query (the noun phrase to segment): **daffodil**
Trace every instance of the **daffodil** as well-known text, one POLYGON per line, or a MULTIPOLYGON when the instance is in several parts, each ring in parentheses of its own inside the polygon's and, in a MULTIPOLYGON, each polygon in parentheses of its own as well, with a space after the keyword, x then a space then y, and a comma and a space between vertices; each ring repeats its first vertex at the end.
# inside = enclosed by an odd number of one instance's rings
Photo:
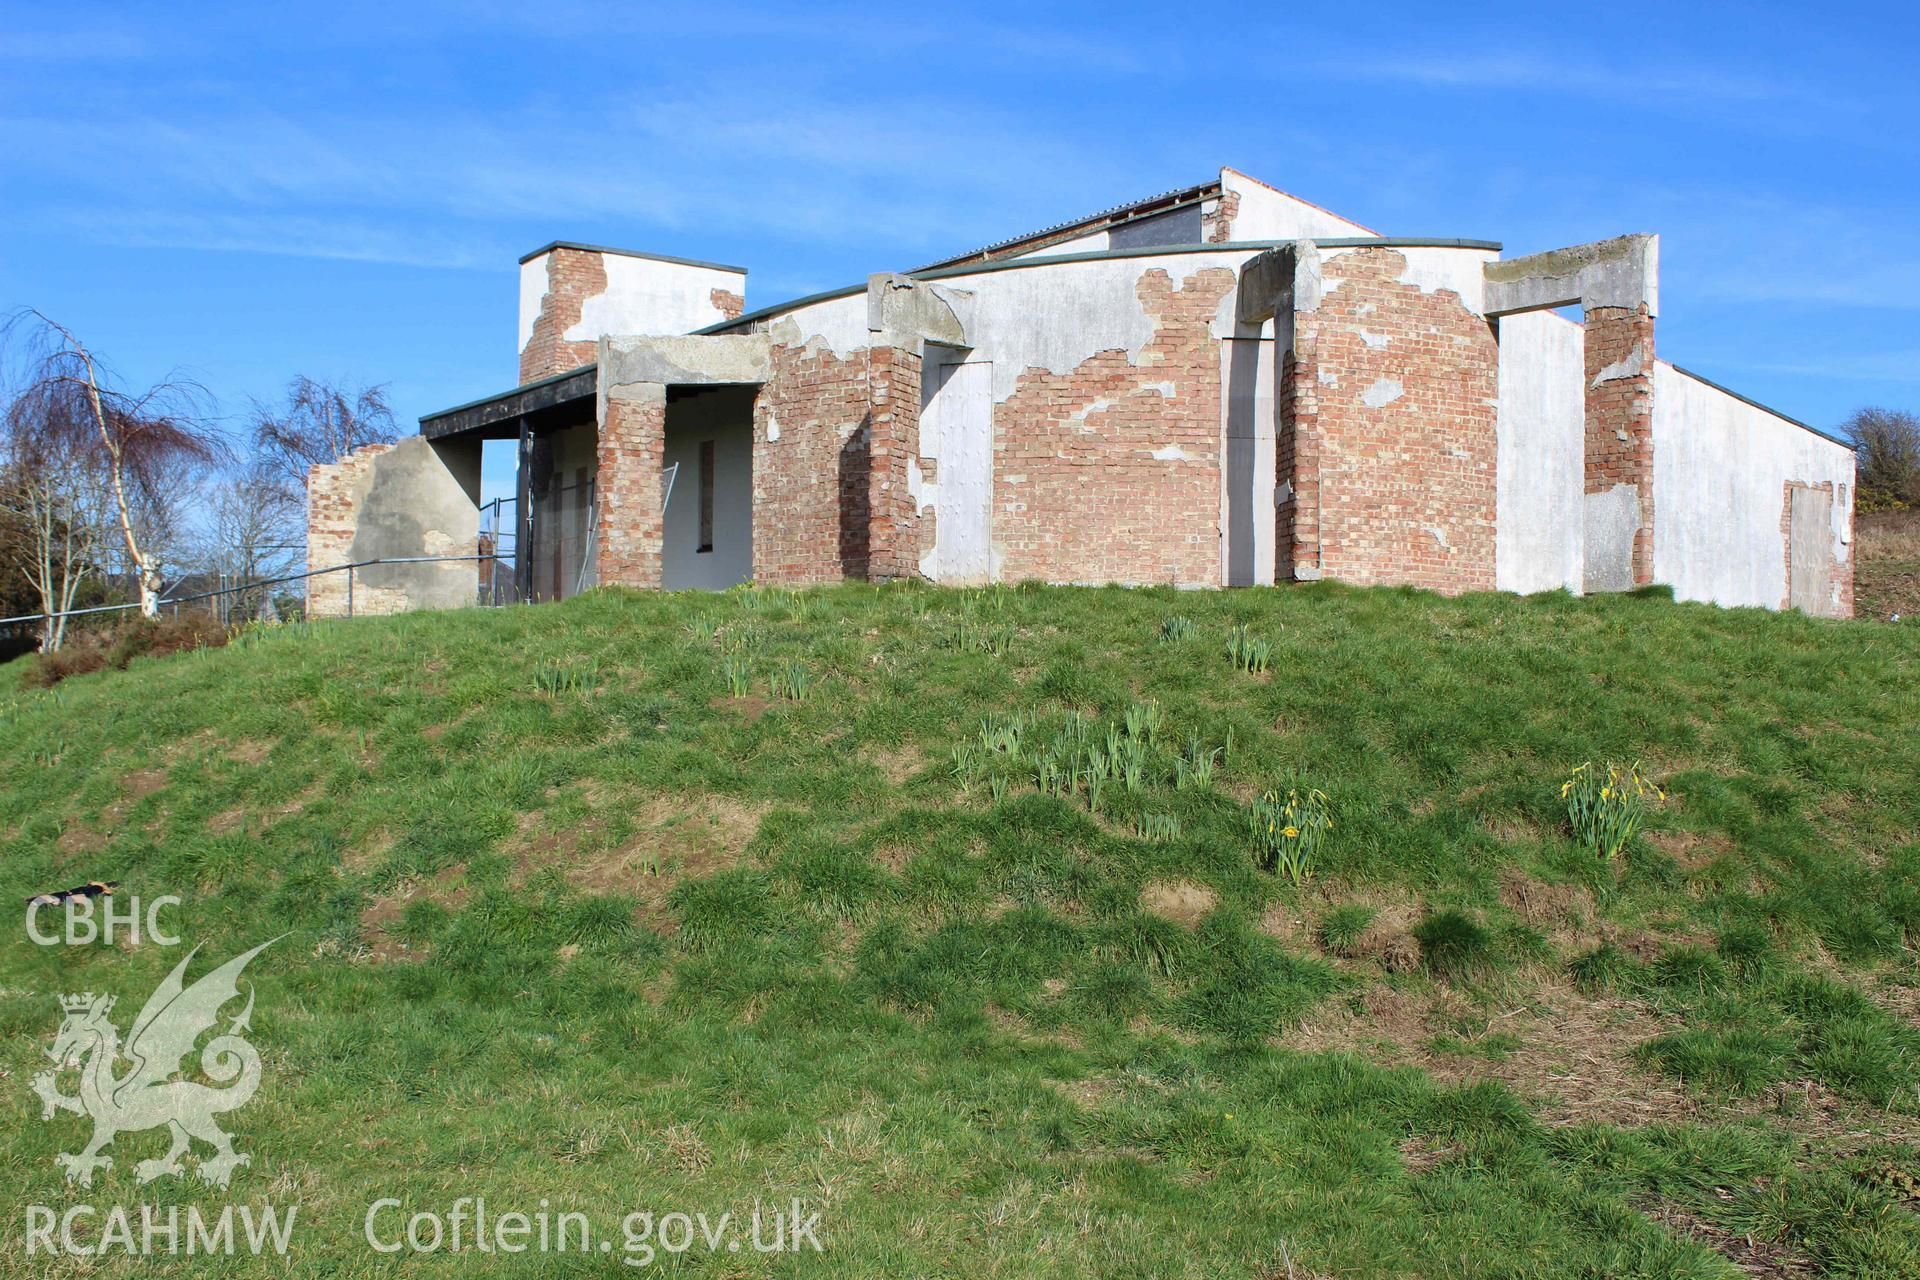
POLYGON ((1288 826, 1282 833, 1285 837, 1290 839, 1299 837, 1299 828, 1292 826, 1288 826))

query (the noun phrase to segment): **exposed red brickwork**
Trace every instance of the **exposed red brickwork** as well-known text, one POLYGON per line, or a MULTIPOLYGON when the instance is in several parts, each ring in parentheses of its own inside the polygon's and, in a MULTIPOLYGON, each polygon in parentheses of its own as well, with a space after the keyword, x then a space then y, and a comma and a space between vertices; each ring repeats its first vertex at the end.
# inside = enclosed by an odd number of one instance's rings
POLYGON ((1280 422, 1276 443, 1276 575, 1279 580, 1319 578, 1320 574, 1319 509, 1319 469, 1320 439, 1317 425, 1318 383, 1312 371, 1317 368, 1315 335, 1311 325, 1295 325, 1295 349, 1281 353, 1280 422))
POLYGON ((1643 586, 1653 581, 1653 416, 1654 320, 1643 303, 1636 311, 1618 307, 1590 307, 1585 314, 1585 493, 1604 493, 1623 483, 1637 486, 1641 520, 1633 544, 1633 582, 1643 586))
MULTIPOLYGON (((1783 498, 1781 519, 1783 582, 1779 607, 1783 610, 1791 608, 1791 585, 1793 562, 1791 532, 1793 491, 1801 489, 1829 493, 1836 508, 1845 510, 1849 531, 1852 526, 1852 507, 1847 486, 1828 481, 1815 484, 1799 481, 1788 481, 1783 484, 1783 498)), ((1854 617, 1854 578, 1853 549, 1849 538, 1848 553, 1844 559, 1836 556, 1822 594, 1822 599, 1834 599, 1836 590, 1839 602, 1830 616, 1848 618, 1854 617)))
POLYGON ((744 312, 745 302, 743 295, 725 289, 715 288, 710 291, 710 302, 719 313, 727 320, 737 319, 744 312))
MULTIPOLYGON (((309 471, 307 501, 308 512, 307 567, 310 572, 350 562, 360 506, 370 480, 376 457, 394 448, 390 443, 365 445, 335 464, 315 464, 309 471)), ((330 573, 307 580, 307 608, 309 617, 345 617, 348 613, 349 586, 346 573, 330 573)))
POLYGON ((1284 361, 1279 483, 1292 485, 1293 497, 1280 508, 1279 550, 1284 571, 1290 547, 1295 577, 1331 577, 1356 584, 1413 585, 1449 593, 1493 589, 1495 579, 1497 343, 1487 322, 1466 309, 1453 291, 1427 292, 1400 279, 1407 267, 1402 253, 1382 248, 1338 253, 1322 265, 1327 288, 1317 310, 1296 313, 1294 355, 1284 361))
POLYGON ((598 431, 595 494, 601 513, 596 532, 596 582, 646 588, 661 586, 663 467, 665 436, 665 388, 652 383, 611 388, 606 395, 604 415, 598 431))
POLYGON ((1132 363, 1123 349, 1100 352, 1065 375, 1031 367, 1020 375, 1013 395, 994 408, 994 536, 1003 578, 1090 582, 1217 584, 1220 580, 1220 346, 1208 326, 1236 277, 1221 267, 1196 271, 1177 289, 1166 270, 1155 268, 1140 276, 1135 292, 1154 325, 1154 335, 1132 363))
POLYGON ((895 347, 875 347, 868 351, 868 440, 869 498, 868 577, 877 581, 916 575, 920 559, 919 514, 908 490, 908 462, 919 455, 919 419, 922 391, 922 361, 918 353, 895 347))
POLYGON ((579 322, 586 299, 605 293, 609 283, 601 254, 563 247, 551 250, 546 257, 548 287, 530 337, 520 354, 520 382, 524 384, 590 364, 595 360, 596 342, 566 341, 562 335, 579 322))
POLYGON ((1205 243, 1223 243, 1232 240, 1233 223, 1237 215, 1240 200, 1239 193, 1224 189, 1218 198, 1212 211, 1203 213, 1202 219, 1205 243))
POLYGON ((804 347, 777 344, 772 347, 770 377, 755 400, 752 476, 754 578, 764 584, 803 585, 866 577, 868 569, 869 423, 868 352, 858 351, 843 360, 823 345, 804 347))

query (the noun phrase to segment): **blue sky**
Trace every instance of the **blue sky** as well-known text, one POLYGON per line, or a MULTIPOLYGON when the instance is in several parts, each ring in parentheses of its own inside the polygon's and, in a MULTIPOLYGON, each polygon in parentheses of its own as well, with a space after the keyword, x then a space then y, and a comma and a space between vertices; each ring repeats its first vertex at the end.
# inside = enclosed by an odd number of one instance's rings
POLYGON ((1489 237, 1516 254, 1637 230, 1663 234, 1662 355, 1824 428, 1864 403, 1920 408, 1920 20, 1911 7, 1717 5, 1510 6, 1250 6, 1036 6, 527 4, 29 5, 0 4, 0 307, 37 306, 87 336, 130 381, 189 370, 236 416, 298 374, 388 383, 402 420, 511 386, 516 376, 516 257, 557 237, 748 265, 749 307, 860 280, 1237 167, 1390 234, 1489 237))

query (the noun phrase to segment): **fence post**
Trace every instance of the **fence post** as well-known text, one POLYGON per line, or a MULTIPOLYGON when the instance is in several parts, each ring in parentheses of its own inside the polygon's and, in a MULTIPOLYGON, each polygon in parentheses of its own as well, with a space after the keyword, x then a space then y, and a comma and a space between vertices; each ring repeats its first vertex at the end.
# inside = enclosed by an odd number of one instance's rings
POLYGON ((354 612, 354 570, 351 564, 347 568, 347 617, 352 619, 354 612))

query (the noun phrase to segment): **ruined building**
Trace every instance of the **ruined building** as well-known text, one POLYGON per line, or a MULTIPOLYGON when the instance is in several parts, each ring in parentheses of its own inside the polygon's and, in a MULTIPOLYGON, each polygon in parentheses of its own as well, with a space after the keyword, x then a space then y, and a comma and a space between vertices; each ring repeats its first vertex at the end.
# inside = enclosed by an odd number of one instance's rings
MULTIPOLYGON (((558 241, 521 260, 518 386, 421 419, 420 436, 315 468, 310 485, 312 568, 379 557, 475 554, 482 440, 518 441, 512 595, 544 601, 599 584, 675 589, 924 577, 948 585, 1024 580, 1221 587, 1319 579, 1437 589, 1600 592, 1669 583, 1678 598, 1849 615, 1854 454, 1847 445, 1657 358, 1658 238, 1639 234, 1511 260, 1489 241, 1383 236, 1227 168, 1216 179, 905 272, 744 313, 745 269, 558 241)), ((457 604, 474 596, 472 562, 365 568, 354 587, 361 611, 457 604)), ((315 613, 345 611, 339 574, 314 580, 315 613)))

